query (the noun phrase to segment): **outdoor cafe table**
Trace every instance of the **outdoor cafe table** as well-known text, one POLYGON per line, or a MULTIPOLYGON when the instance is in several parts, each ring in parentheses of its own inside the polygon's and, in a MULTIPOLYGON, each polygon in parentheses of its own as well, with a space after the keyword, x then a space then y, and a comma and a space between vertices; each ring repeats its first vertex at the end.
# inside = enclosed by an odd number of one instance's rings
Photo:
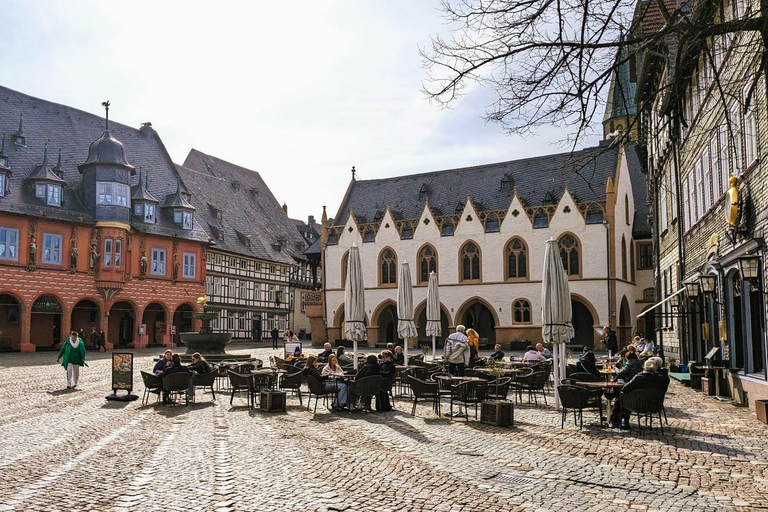
MULTIPOLYGON (((597 388, 601 389, 605 391, 610 390, 615 390, 618 394, 625 385, 625 382, 580 382, 576 385, 591 388, 597 388)), ((606 398, 607 403, 607 407, 606 411, 607 417, 610 422, 612 404, 610 399, 606 398)), ((602 417, 601 419, 601 426, 602 424, 602 417)))

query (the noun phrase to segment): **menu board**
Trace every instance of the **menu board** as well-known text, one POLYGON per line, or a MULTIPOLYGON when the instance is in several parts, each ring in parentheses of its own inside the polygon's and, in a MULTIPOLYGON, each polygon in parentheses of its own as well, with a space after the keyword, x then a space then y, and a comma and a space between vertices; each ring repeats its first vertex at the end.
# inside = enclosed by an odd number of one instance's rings
POLYGON ((114 391, 119 390, 127 390, 129 393, 132 389, 133 375, 133 353, 112 352, 112 388, 114 391))

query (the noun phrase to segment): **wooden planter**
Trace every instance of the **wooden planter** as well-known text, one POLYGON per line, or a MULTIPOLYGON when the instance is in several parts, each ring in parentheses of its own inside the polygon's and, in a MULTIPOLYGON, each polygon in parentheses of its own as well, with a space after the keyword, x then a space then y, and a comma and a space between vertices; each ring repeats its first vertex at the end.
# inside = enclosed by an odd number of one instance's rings
POLYGON ((755 400, 755 408, 757 419, 763 423, 768 424, 768 400, 755 400))
POLYGON ((279 411, 286 412, 287 393, 283 391, 260 391, 260 411, 271 412, 279 411))
POLYGON ((498 426, 514 426, 514 406, 513 402, 505 401, 484 401, 481 405, 481 422, 498 426))

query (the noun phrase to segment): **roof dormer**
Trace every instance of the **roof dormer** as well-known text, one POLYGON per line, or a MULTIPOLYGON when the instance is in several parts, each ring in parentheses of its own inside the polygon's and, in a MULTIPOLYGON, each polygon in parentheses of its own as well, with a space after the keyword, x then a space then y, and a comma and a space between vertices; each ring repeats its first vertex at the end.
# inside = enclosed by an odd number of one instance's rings
POLYGON ((14 132, 12 136, 13 142, 16 146, 26 147, 26 141, 23 130, 23 114, 20 114, 19 129, 15 132, 14 132))
POLYGON ((31 183, 35 196, 39 199, 46 205, 60 207, 62 198, 62 187, 65 182, 54 172, 49 163, 47 153, 47 145, 44 150, 43 160, 26 179, 31 183))
POLYGON ((193 217, 195 209, 187 200, 184 196, 181 190, 181 181, 177 180, 177 189, 175 193, 167 196, 163 208, 168 209, 172 216, 173 222, 183 229, 188 230, 193 229, 194 222, 193 217))
POLYGON ((10 169, 10 165, 9 160, 5 152, 5 134, 3 134, 2 139, 2 143, 0 146, 0 197, 4 197, 8 191, 8 182, 10 177, 12 173, 10 169))
POLYGON ((157 206, 160 202, 147 190, 148 177, 145 182, 142 171, 140 172, 139 181, 132 195, 133 209, 133 215, 141 219, 142 222, 154 224, 156 222, 157 206))

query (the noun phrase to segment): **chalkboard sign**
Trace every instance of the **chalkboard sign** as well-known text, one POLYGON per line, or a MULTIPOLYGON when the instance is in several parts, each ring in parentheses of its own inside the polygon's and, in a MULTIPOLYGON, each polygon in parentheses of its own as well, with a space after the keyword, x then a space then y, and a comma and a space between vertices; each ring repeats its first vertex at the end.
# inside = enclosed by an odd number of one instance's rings
POLYGON ((132 390, 133 374, 133 353, 128 353, 112 352, 112 387, 113 391, 121 390, 125 390, 129 392, 132 390))

